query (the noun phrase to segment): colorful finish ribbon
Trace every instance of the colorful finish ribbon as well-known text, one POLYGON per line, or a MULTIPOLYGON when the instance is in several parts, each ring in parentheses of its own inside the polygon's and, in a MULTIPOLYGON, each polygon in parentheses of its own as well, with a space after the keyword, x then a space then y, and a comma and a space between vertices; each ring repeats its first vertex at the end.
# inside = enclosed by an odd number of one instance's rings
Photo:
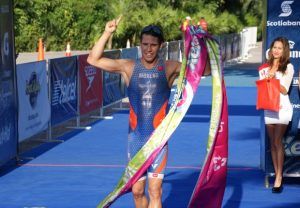
POLYGON ((133 158, 129 163, 115 189, 97 206, 99 208, 108 207, 119 197, 129 191, 134 183, 139 179, 152 163, 177 127, 185 115, 189 107, 196 92, 204 72, 207 59, 209 55, 212 73, 213 87, 213 95, 211 119, 208 141, 208 151, 205 162, 204 167, 201 172, 188 207, 212 207, 216 208, 221 207, 226 182, 227 162, 228 119, 226 93, 222 73, 221 57, 218 45, 215 40, 199 27, 193 26, 189 26, 185 33, 185 51, 180 74, 178 80, 175 94, 168 113, 160 125, 156 128, 147 142, 133 158))

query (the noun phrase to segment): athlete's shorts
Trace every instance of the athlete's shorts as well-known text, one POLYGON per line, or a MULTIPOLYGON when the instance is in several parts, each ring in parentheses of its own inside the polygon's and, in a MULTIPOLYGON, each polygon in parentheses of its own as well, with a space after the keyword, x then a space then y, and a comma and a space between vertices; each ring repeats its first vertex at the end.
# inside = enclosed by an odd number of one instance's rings
MULTIPOLYGON (((147 175, 148 177, 149 178, 153 178, 162 179, 164 178, 164 174, 167 162, 168 154, 168 145, 166 144, 160 152, 153 162, 149 167, 147 171, 143 174, 139 180, 139 181, 147 179, 146 178, 147 175)), ((132 157, 135 155, 131 155, 132 157)), ((129 159, 131 159, 130 156, 129 159)))

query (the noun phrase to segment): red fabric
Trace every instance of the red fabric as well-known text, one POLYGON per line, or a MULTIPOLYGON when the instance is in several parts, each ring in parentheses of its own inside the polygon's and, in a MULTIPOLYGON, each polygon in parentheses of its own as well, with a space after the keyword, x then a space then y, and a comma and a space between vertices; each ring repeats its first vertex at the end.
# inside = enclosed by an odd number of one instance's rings
POLYGON ((256 82, 257 90, 257 98, 256 109, 259 110, 259 109, 276 111, 277 112, 279 111, 280 101, 280 81, 277 79, 265 79, 261 80, 257 80, 256 82))
POLYGON ((80 115, 83 115, 94 110, 98 109, 103 106, 102 105, 103 96, 102 93, 102 74, 100 69, 96 68, 95 67, 88 64, 87 61, 88 54, 84 55, 82 55, 78 56, 80 80, 79 79, 80 85, 80 115))
POLYGON ((269 65, 268 63, 265 63, 261 65, 261 67, 260 65, 258 69, 259 71, 270 66, 269 65))

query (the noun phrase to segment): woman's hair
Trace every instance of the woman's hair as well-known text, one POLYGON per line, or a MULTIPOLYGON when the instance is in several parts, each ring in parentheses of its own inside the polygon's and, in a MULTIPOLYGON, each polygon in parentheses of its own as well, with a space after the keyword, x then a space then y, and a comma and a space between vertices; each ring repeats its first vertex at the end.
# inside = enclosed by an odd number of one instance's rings
POLYGON ((272 67, 274 61, 274 57, 272 53, 272 50, 274 46, 275 42, 281 42, 283 45, 283 51, 282 58, 281 56, 279 62, 278 71, 285 73, 287 66, 290 62, 290 49, 288 39, 284 37, 277 37, 276 40, 275 38, 271 44, 270 49, 268 53, 268 57, 267 63, 272 67))

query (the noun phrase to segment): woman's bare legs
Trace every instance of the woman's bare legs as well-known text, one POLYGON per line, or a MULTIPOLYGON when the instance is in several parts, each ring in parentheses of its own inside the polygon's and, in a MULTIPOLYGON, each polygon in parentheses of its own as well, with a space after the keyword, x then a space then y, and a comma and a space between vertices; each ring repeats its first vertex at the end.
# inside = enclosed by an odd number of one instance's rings
POLYGON ((284 135, 287 128, 287 125, 283 124, 266 124, 267 128, 268 134, 270 141, 271 152, 273 164, 275 172, 275 178, 274 187, 278 187, 281 185, 282 181, 282 177, 284 158, 284 149, 282 141, 282 139, 284 135))

